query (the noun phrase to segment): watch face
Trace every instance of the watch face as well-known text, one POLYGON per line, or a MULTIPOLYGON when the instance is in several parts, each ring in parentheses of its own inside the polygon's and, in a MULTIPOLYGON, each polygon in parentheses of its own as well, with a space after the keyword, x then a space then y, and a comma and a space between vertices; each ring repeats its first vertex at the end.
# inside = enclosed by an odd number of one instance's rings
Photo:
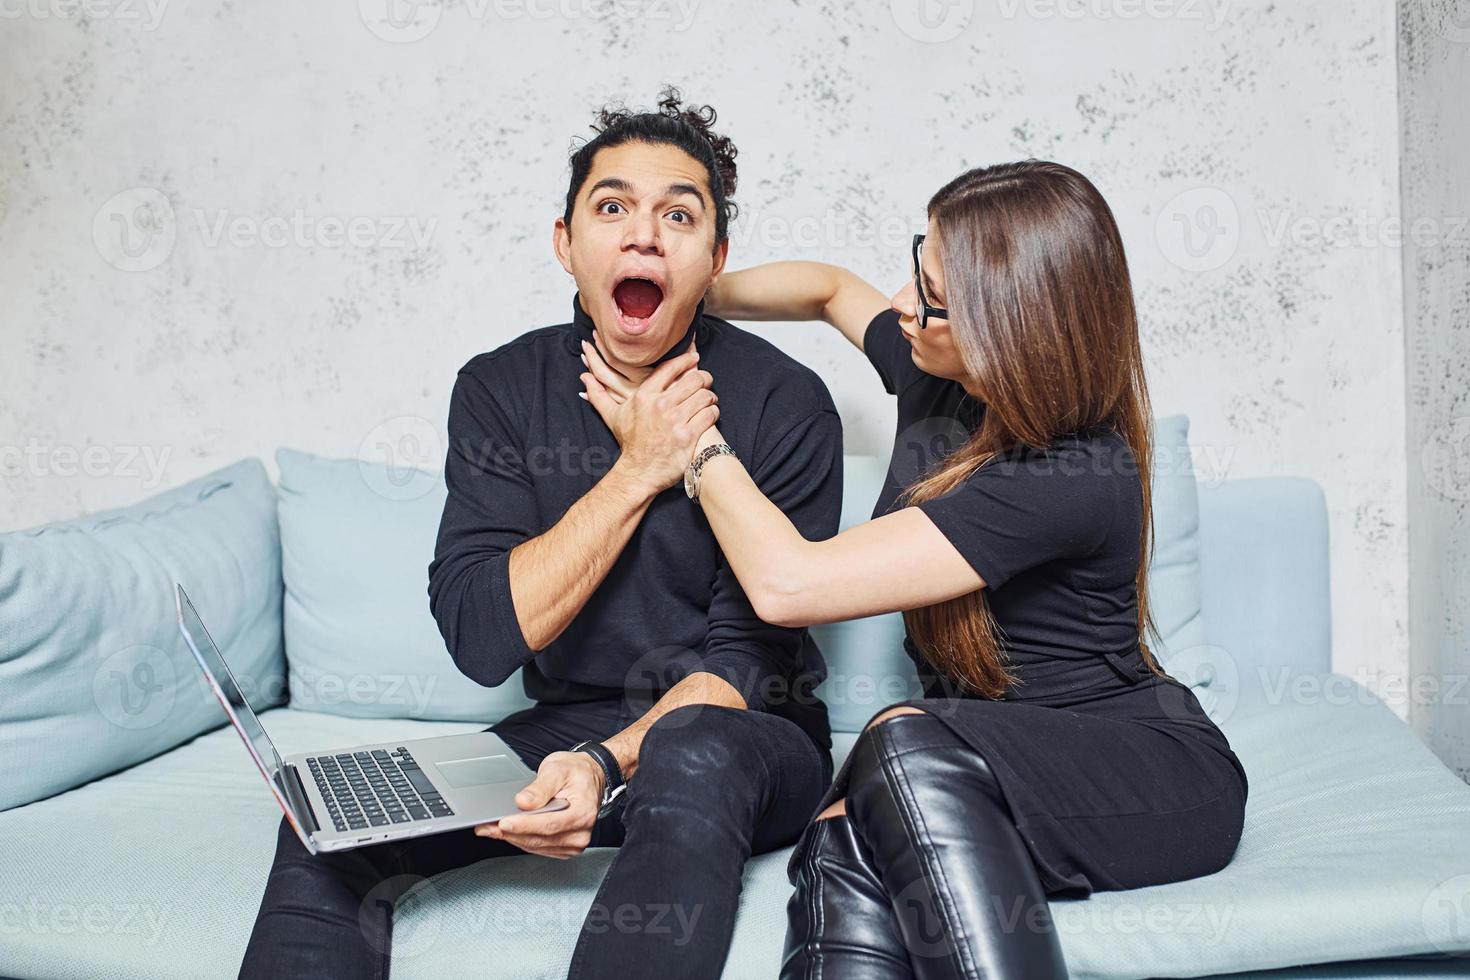
POLYGON ((695 498, 695 486, 693 476, 692 466, 686 468, 684 475, 684 486, 687 497, 691 499, 695 498))

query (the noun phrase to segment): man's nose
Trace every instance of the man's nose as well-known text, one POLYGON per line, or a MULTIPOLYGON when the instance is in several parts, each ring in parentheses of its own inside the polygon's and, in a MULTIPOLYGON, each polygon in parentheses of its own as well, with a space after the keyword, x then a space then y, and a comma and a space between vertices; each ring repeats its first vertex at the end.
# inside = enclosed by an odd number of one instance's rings
POLYGON ((623 248, 649 254, 661 254, 661 245, 657 217, 650 212, 636 212, 625 224, 623 248))

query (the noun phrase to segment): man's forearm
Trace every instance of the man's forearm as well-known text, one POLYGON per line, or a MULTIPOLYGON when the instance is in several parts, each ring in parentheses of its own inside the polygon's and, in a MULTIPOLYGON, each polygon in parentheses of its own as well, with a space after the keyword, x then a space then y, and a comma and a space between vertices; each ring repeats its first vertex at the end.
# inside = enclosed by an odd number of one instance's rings
POLYGON ((617 757, 625 780, 631 778, 637 767, 642 742, 649 728, 663 715, 677 708, 688 705, 707 704, 743 709, 747 707, 740 693, 724 679, 708 673, 694 672, 675 685, 642 716, 626 728, 602 743, 617 757))
POLYGON ((654 497, 647 487, 616 464, 587 494, 576 501, 553 527, 536 537, 523 542, 511 551, 508 567, 512 602, 526 645, 538 652, 553 642, 578 614, 616 561, 654 497))

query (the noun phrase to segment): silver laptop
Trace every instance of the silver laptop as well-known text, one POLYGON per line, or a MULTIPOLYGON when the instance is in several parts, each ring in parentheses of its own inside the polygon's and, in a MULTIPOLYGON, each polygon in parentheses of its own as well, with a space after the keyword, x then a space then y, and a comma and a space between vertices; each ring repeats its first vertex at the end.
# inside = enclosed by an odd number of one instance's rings
POLYGON ((474 826, 519 813, 548 812, 567 808, 567 801, 558 798, 539 810, 520 811, 513 796, 533 780, 535 775, 500 737, 487 732, 370 744, 335 750, 300 753, 282 758, 238 686, 220 650, 212 640, 182 586, 175 585, 179 628, 214 692, 305 847, 312 853, 340 850, 474 826))

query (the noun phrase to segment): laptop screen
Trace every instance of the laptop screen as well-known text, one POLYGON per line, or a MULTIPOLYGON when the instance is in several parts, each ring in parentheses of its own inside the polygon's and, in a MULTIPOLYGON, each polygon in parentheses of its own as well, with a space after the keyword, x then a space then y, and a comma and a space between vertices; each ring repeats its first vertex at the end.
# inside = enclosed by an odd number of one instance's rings
POLYGON ((208 675, 217 696, 254 755, 267 779, 276 784, 282 762, 272 742, 240 689, 223 656, 209 635, 182 586, 175 586, 180 627, 193 654, 208 675))

